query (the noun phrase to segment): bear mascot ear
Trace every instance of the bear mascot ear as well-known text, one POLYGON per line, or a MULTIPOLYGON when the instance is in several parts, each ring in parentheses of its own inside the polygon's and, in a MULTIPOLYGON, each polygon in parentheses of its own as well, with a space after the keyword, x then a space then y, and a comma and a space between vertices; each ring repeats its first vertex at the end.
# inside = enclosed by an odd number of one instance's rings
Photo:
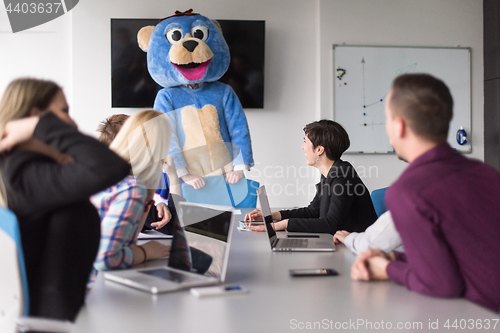
POLYGON ((216 20, 212 20, 213 23, 218 27, 221 32, 222 34, 223 32, 222 27, 221 27, 219 22, 216 20))
POLYGON ((139 47, 145 52, 147 52, 148 47, 151 34, 152 34, 155 28, 155 26, 145 26, 139 30, 137 37, 139 47))

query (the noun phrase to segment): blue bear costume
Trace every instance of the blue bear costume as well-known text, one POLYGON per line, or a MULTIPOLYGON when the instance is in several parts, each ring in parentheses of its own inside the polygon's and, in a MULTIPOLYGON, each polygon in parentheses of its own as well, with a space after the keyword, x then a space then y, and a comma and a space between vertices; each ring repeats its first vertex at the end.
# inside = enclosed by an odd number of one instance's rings
POLYGON ((164 88, 157 93, 153 109, 167 113, 172 124, 173 132, 169 153, 173 157, 179 177, 189 174, 200 176, 221 175, 230 171, 248 169, 254 165, 250 135, 246 118, 238 98, 230 86, 216 81, 222 77, 229 67, 230 59, 229 49, 218 25, 206 17, 189 11, 162 19, 156 27, 143 27, 138 35, 139 46, 147 53, 148 70, 152 78, 164 88))

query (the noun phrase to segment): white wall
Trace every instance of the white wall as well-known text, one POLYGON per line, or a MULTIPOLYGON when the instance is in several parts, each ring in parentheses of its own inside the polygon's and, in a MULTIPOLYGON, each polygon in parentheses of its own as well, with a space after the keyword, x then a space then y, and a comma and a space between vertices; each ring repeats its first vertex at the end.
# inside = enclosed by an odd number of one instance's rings
MULTIPOLYGON (((483 28, 482 1, 454 0, 320 0, 320 63, 323 69, 319 75, 321 94, 320 99, 321 117, 333 118, 333 93, 334 71, 332 59, 333 51, 332 44, 363 45, 406 46, 455 47, 459 45, 463 47, 471 47, 472 69, 472 138, 472 153, 467 156, 484 160, 484 139, 483 102, 484 98, 483 79, 483 28)), ((367 177, 363 180, 370 190, 390 185, 406 167, 406 163, 399 161, 396 156, 372 155, 345 155, 344 159, 351 161, 358 171, 366 170, 367 177)))
POLYGON ((0 8, 0 94, 2 94, 8 84, 15 78, 27 76, 53 80, 63 87, 69 103, 71 102, 72 94, 72 59, 71 55, 72 11, 47 23, 22 32, 12 33, 5 7, 1 3, 0 8))
POLYGON ((95 1, 81 1, 73 11, 73 59, 74 115, 81 128, 93 133, 99 121, 115 113, 130 113, 136 110, 111 108, 110 22, 110 18, 159 18, 171 15, 177 10, 185 10, 190 8, 210 18, 266 20, 265 99, 265 110, 248 109, 246 113, 250 128, 256 165, 247 177, 260 181, 266 179, 269 185, 270 198, 273 206, 305 205, 314 194, 314 184, 318 178, 313 168, 305 166, 305 157, 301 149, 303 134, 302 129, 305 124, 316 119, 318 81, 315 66, 317 54, 317 19, 316 10, 317 2, 300 0, 208 1, 204 0, 182 1, 178 0, 139 2, 133 0, 99 2, 95 1), (289 176, 300 173, 305 177, 287 177, 287 166, 289 176), (290 195, 284 195, 285 188, 290 195))
MULTIPOLYGON (((304 125, 321 117, 333 118, 333 83, 332 44, 430 46, 467 46, 472 48, 472 156, 483 160, 483 64, 482 1, 460 0, 307 0, 193 0, 188 3, 180 0, 147 1, 125 0, 111 0, 105 1, 83 0, 69 13, 51 22, 23 33, 11 34, 4 7, 0 6, 0 92, 15 76, 28 75, 53 79, 63 85, 72 108, 71 112, 84 132, 94 134, 99 121, 115 113, 132 113, 136 110, 111 109, 110 18, 153 18, 171 15, 174 11, 191 8, 211 18, 228 19, 253 19, 266 21, 265 97, 265 110, 246 110, 252 137, 256 167, 249 173, 249 177, 261 181, 266 179, 269 185, 270 199, 273 206, 306 205, 314 192, 313 185, 318 179, 315 169, 305 166, 305 158, 301 149, 304 125)), ((345 159, 354 163, 370 190, 387 186, 402 172, 406 165, 394 156, 373 156, 346 155, 345 159)))

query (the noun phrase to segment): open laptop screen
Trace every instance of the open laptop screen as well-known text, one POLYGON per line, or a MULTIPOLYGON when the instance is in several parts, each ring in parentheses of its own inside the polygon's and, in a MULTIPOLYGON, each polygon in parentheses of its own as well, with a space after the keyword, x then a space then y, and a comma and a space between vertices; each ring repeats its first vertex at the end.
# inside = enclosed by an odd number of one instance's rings
POLYGON ((181 203, 180 216, 181 222, 184 226, 186 237, 191 249, 193 264, 196 268, 197 264, 207 264, 206 255, 210 256, 212 260, 205 275, 214 276, 223 282, 225 274, 225 268, 227 265, 227 257, 228 245, 230 234, 230 227, 232 219, 232 211, 220 210, 190 203, 181 203))
POLYGON ((186 271, 192 271, 193 265, 191 256, 191 252, 186 239, 184 231, 180 223, 178 218, 174 218, 170 223, 174 223, 173 233, 173 237, 171 245, 171 250, 169 258, 168 266, 174 268, 186 271))
MULTIPOLYGON (((201 216, 198 218, 202 221, 185 226, 185 230, 194 233, 219 240, 224 242, 228 242, 227 241, 229 230, 229 223, 231 219, 231 212, 225 211, 221 211, 218 215, 212 216, 208 218, 201 216)), ((192 216, 197 220, 198 219, 196 216, 192 216)), ((196 211, 192 213, 196 215, 196 211)))
MULTIPOLYGON (((172 231, 173 235, 168 264, 169 267, 190 272, 197 272, 193 265, 191 253, 192 252, 189 246, 184 232, 184 228, 180 225, 179 219, 175 213, 170 221, 173 225, 172 231)), ((146 270, 138 271, 141 273, 154 276, 165 279, 174 280, 176 279, 171 276, 173 272, 161 268, 153 270, 146 270)))
POLYGON ((270 239, 272 241, 274 240, 273 237, 276 237, 276 233, 274 229, 272 216, 268 198, 266 190, 264 185, 262 185, 257 191, 259 203, 261 207, 261 211, 264 219, 267 232, 270 239))

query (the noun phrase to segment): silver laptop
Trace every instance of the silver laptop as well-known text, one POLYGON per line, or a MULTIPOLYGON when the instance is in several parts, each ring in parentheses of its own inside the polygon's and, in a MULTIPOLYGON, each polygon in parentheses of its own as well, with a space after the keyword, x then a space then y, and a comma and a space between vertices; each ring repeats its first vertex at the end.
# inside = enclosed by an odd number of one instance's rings
POLYGON ((229 210, 221 210, 191 203, 181 202, 179 206, 179 217, 169 222, 174 223, 173 236, 168 266, 142 268, 108 271, 104 272, 104 278, 124 285, 155 294, 174 291, 193 287, 218 284, 224 282, 227 269, 233 220, 233 212, 229 210))
POLYGON ((266 229, 269 239, 272 251, 287 252, 295 251, 300 252, 331 252, 335 251, 335 247, 332 235, 328 234, 320 235, 322 234, 313 234, 309 237, 307 237, 307 233, 301 233, 300 237, 288 238, 278 238, 274 229, 272 221, 271 211, 265 187, 264 185, 257 190, 258 198, 261 208, 262 215, 264 219, 266 229))

